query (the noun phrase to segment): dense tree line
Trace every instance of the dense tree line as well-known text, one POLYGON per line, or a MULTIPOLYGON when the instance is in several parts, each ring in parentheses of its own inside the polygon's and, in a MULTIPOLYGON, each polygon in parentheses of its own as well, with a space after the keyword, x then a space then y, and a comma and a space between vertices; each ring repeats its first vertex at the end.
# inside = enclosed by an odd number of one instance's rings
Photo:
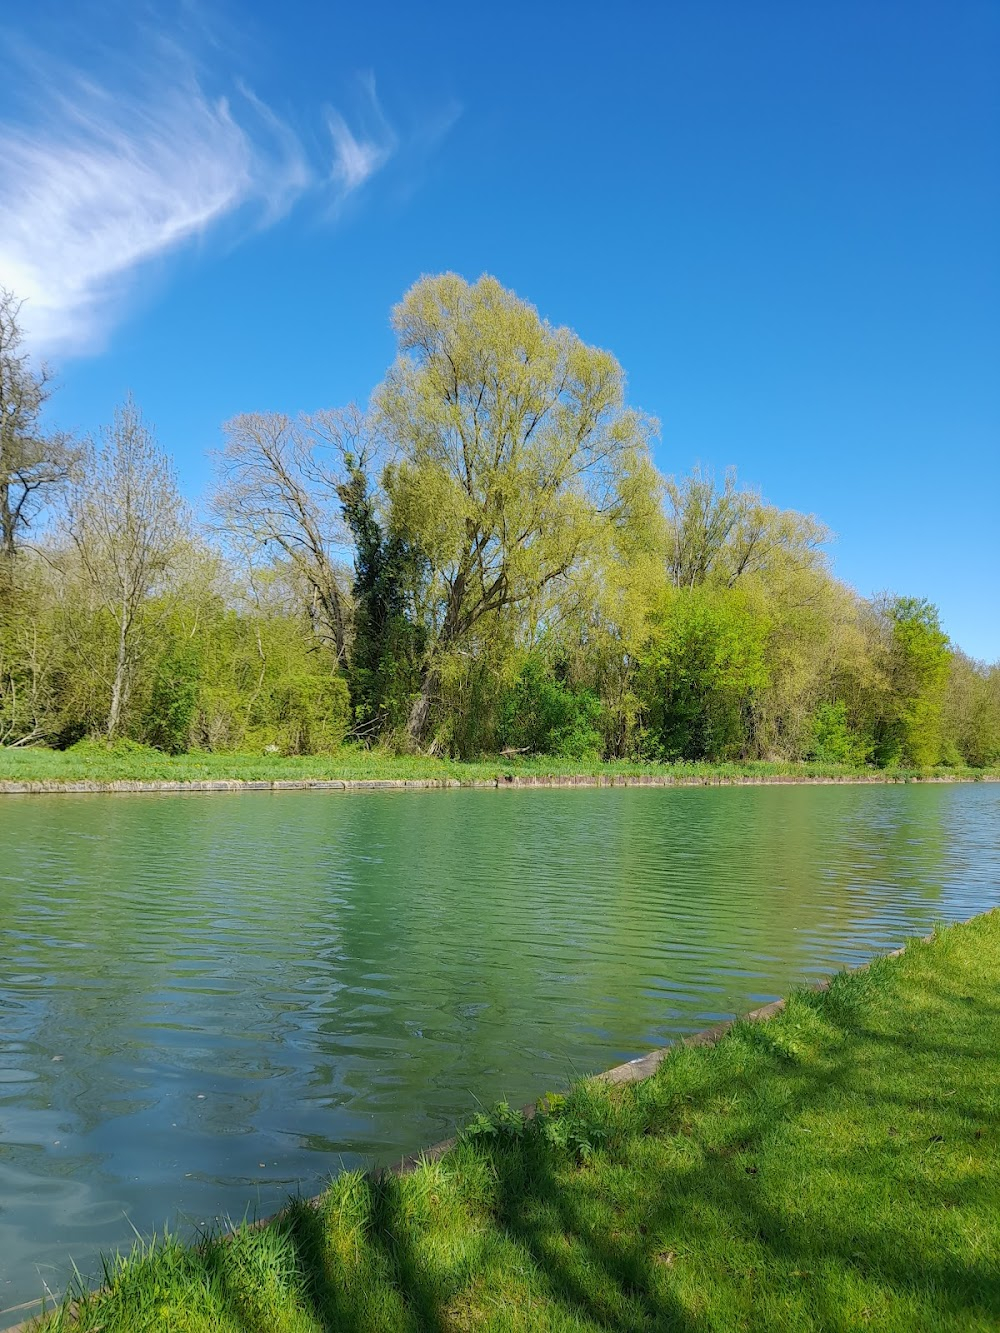
POLYGON ((0 744, 67 746, 89 736, 165 749, 327 751, 346 740, 470 757, 502 751, 671 760, 810 759, 859 765, 991 764, 1000 759, 1000 667, 975 663, 947 641, 933 606, 915 597, 862 598, 832 575, 825 549, 830 534, 815 518, 774 508, 730 474, 664 479, 650 461, 656 423, 627 404, 623 370, 612 356, 551 325, 495 281, 443 275, 418 281, 392 314, 399 355, 364 411, 354 407, 298 417, 250 412, 227 423, 207 523, 198 523, 180 495, 172 467, 134 402, 126 401, 96 441, 75 442, 42 427, 50 380, 22 351, 17 300, 0 294, 0 744))

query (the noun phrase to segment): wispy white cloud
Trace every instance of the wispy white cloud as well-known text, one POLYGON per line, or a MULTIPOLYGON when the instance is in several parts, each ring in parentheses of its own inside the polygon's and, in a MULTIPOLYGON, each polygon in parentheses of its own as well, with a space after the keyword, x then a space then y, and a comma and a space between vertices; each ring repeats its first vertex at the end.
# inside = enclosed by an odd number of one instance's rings
POLYGON ((370 72, 360 80, 364 96, 364 128, 357 135, 339 112, 331 108, 327 109, 327 124, 333 144, 333 158, 330 174, 330 181, 334 191, 334 207, 339 207, 348 196, 360 187, 385 164, 396 150, 398 139, 382 110, 376 91, 374 77, 370 72))
POLYGON ((26 299, 25 312, 29 340, 42 350, 83 351, 97 347, 119 313, 141 267, 233 218, 270 226, 307 190, 327 190, 336 210, 390 159, 397 139, 380 109, 373 83, 367 84, 366 129, 355 131, 336 110, 326 113, 332 144, 332 164, 309 160, 295 131, 241 83, 233 99, 208 95, 191 59, 172 47, 158 55, 126 92, 74 72, 35 65, 33 103, 47 108, 43 119, 23 118, 0 125, 0 282, 26 299))
POLYGON ((327 114, 327 120, 334 147, 334 155, 331 177, 336 186, 344 193, 350 193, 361 185, 385 162, 391 149, 372 141, 356 137, 340 113, 330 110, 327 114))

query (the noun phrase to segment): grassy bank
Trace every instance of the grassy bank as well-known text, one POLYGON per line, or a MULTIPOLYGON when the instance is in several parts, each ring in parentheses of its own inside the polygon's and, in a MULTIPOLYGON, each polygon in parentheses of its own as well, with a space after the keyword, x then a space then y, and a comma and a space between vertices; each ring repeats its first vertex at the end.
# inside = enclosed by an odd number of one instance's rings
POLYGON ((595 762, 541 756, 505 758, 470 763, 420 756, 391 756, 373 750, 347 748, 334 755, 296 756, 209 753, 201 752, 172 756, 139 746, 115 751, 91 743, 63 751, 29 748, 0 748, 0 783, 74 783, 243 781, 247 782, 325 780, 384 781, 426 780, 488 782, 507 777, 650 775, 689 781, 752 778, 862 778, 892 780, 938 776, 972 779, 984 777, 982 769, 897 769, 884 771, 818 763, 659 764, 648 762, 595 762))
MULTIPOLYGON (((174 1243, 109 1268, 110 1290, 80 1307, 78 1333, 136 1333, 140 1330, 307 1333, 317 1330, 560 1330, 993 1329, 1000 1310, 1000 1009, 996 1002, 1000 949, 1000 912, 945 931, 862 973, 838 977, 826 994, 800 994, 769 1024, 740 1024, 717 1046, 679 1049, 646 1081, 625 1086, 585 1083, 527 1125, 511 1112, 480 1118, 453 1152, 403 1178, 342 1175, 316 1207, 299 1202, 275 1223, 191 1250, 174 1243)), ((71 1326, 59 1315, 44 1325, 49 1332, 71 1326)))

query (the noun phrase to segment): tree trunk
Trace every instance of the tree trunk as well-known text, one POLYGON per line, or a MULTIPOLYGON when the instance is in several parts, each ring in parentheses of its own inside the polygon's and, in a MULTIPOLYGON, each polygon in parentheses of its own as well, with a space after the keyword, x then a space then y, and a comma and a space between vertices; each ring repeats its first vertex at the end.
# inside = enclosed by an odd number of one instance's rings
POLYGON ((436 672, 433 668, 428 668, 423 677, 420 693, 412 704, 407 722, 407 735, 418 746, 425 740, 429 729, 431 703, 438 684, 436 672))
POLYGON ((0 552, 12 560, 15 554, 14 518, 10 498, 10 484, 6 477, 0 483, 0 552))
POLYGON ((127 615, 123 613, 120 623, 119 641, 108 721, 108 739, 114 739, 118 730, 127 695, 127 671, 128 625, 127 615))
POLYGON ((333 639, 337 664, 342 663, 346 656, 346 630, 341 596, 332 571, 327 571, 325 581, 325 587, 320 589, 320 597, 322 602, 328 629, 333 639))
POLYGON ((14 568, 16 551, 13 514, 10 502, 10 483, 5 479, 0 482, 0 593, 13 588, 14 576, 14 568))

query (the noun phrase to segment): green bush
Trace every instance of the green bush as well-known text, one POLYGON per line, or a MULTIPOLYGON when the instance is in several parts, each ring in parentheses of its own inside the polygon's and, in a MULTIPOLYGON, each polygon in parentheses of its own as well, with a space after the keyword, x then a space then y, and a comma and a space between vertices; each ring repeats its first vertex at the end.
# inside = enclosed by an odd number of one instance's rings
POLYGON ((341 675, 297 672, 283 675, 274 680, 266 694, 259 697, 253 718, 244 735, 243 745, 252 751, 274 749, 285 755, 327 753, 337 750, 343 742, 350 724, 351 709, 347 684, 341 675))
POLYGON ((866 763, 872 747, 850 727, 844 702, 828 702, 820 705, 813 717, 810 730, 810 740, 806 758, 817 762, 849 765, 856 767, 866 763))
POLYGON ((640 662, 639 691, 643 704, 644 743, 649 757, 667 761, 722 761, 743 755, 749 739, 749 721, 756 692, 768 684, 769 676, 766 661, 767 623, 738 592, 698 589, 677 592, 653 624, 640 662))
POLYGON ((574 759, 599 758, 603 747, 601 728, 602 706, 596 695, 588 690, 575 690, 554 676, 545 662, 537 653, 527 658, 513 687, 504 692, 499 708, 498 731, 499 747, 574 759))
POLYGON ((172 648, 161 660, 156 670, 145 713, 142 730, 147 740, 158 749, 174 755, 188 751, 199 692, 200 664, 197 653, 189 646, 179 648, 172 648))

